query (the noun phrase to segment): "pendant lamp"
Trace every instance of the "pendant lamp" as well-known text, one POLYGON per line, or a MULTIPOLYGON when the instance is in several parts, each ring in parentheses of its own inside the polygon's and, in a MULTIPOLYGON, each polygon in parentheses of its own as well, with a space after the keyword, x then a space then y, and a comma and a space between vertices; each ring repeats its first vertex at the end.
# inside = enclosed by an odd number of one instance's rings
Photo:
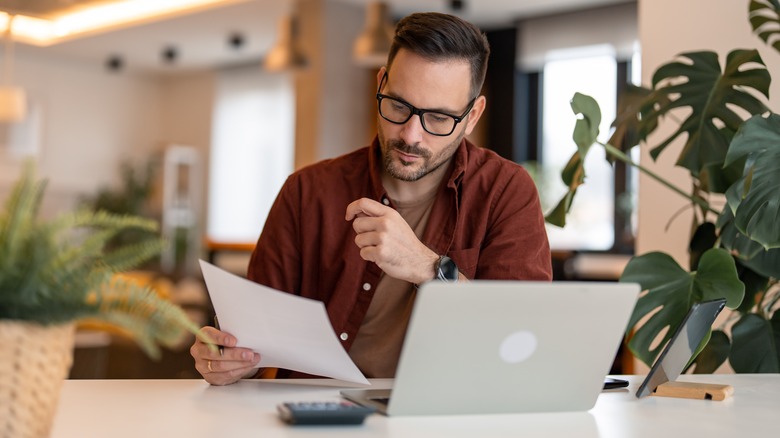
POLYGON ((377 68, 385 65, 394 34, 394 27, 389 16, 389 9, 386 3, 379 1, 370 3, 366 11, 366 24, 364 30, 356 39, 353 46, 353 58, 356 64, 365 67, 377 68))
POLYGON ((271 71, 280 71, 305 67, 308 63, 307 59, 298 46, 298 24, 296 14, 290 14, 281 18, 278 25, 278 38, 275 44, 265 57, 264 64, 265 69, 271 71))

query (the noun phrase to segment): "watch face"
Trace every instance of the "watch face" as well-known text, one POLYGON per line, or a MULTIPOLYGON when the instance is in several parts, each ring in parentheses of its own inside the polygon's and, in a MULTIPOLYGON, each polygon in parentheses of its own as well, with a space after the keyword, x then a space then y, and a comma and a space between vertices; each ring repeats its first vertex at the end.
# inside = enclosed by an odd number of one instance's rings
POLYGON ((439 280, 453 282, 458 280, 459 275, 457 266, 453 260, 446 256, 442 256, 439 260, 437 267, 437 277, 439 280))

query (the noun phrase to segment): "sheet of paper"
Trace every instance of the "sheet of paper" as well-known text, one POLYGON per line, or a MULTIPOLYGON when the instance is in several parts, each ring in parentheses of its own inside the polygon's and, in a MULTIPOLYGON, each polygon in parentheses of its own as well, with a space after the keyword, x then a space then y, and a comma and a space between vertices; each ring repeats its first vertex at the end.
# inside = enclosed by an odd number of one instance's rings
POLYGON ((360 384, 370 385, 343 348, 330 323, 323 303, 272 289, 227 272, 201 259, 200 264, 210 297, 222 330, 230 333, 238 339, 238 346, 252 349, 262 355, 258 367, 278 367, 360 384))

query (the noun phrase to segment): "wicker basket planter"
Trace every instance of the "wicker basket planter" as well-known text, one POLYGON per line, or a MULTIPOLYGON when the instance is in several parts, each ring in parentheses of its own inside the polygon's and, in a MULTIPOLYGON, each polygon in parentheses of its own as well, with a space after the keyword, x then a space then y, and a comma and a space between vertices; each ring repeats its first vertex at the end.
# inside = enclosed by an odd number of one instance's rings
POLYGON ((0 320, 0 437, 45 437, 49 435, 56 409, 63 380, 67 377, 72 363, 75 327, 73 323, 49 326, 10 320, 0 320))

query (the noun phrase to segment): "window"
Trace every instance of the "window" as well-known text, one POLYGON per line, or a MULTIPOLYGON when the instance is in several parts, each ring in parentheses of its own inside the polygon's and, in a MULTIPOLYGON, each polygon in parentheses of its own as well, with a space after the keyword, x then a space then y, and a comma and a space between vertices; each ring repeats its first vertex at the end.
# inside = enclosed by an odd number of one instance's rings
POLYGON ((288 75, 264 73, 257 65, 224 70, 218 77, 215 103, 210 164, 207 237, 213 241, 227 243, 254 243, 262 230, 268 212, 280 188, 293 169, 294 139, 294 94, 292 80, 288 75))
MULTIPOLYGON (((611 132, 610 123, 614 120, 618 97, 626 82, 639 83, 637 9, 635 1, 578 11, 530 18, 519 23, 517 49, 518 90, 515 106, 518 110, 516 142, 513 157, 520 162, 528 162, 537 183, 545 212, 549 212, 566 192, 559 174, 577 147, 572 139, 575 118, 569 102, 576 91, 596 98, 602 111, 599 141, 607 141, 611 132)), ((627 168, 618 162, 613 166, 606 162, 603 147, 593 146, 586 163, 587 181, 578 191, 564 229, 547 226, 552 248, 562 254, 585 251, 632 253, 635 227, 636 175, 632 168, 627 168)))
MULTIPOLYGON (((559 175, 576 149, 572 134, 576 120, 570 106, 570 99, 577 92, 589 95, 599 103, 602 113, 599 140, 606 143, 610 133, 610 122, 615 119, 617 96, 617 62, 609 46, 595 46, 561 51, 550 52, 550 60, 546 62, 543 69, 542 92, 542 147, 540 157, 541 173, 540 193, 544 212, 551 210, 567 190, 559 175)), ((615 243, 614 202, 614 191, 615 173, 611 165, 606 161, 604 149, 596 145, 592 147, 586 159, 586 183, 578 189, 564 228, 547 225, 551 247, 555 249, 576 250, 610 250, 615 243)))

